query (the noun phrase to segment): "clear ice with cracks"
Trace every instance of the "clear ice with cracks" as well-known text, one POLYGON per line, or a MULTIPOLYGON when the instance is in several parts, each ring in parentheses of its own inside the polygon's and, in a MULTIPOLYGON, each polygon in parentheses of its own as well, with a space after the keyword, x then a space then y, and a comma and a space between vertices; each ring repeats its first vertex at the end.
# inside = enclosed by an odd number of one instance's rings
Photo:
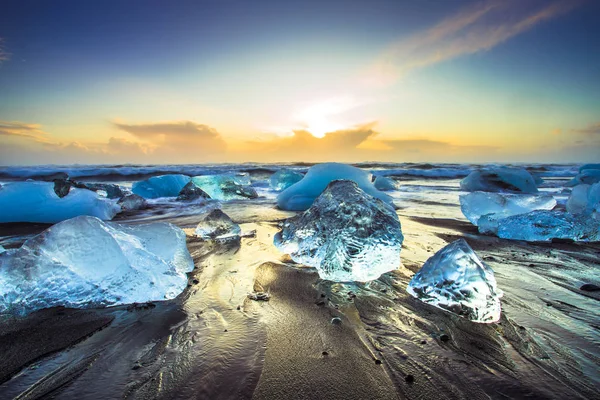
POLYGON ((572 180, 567 183, 567 186, 575 186, 581 184, 594 184, 600 182, 600 169, 593 169, 590 168, 581 170, 579 174, 575 176, 572 180))
POLYGON ((247 173, 239 173, 237 174, 228 174, 212 175, 194 176, 191 181, 210 196, 210 198, 223 201, 258 197, 256 190, 252 188, 250 178, 247 173))
POLYGON ((389 205, 365 192, 354 181, 338 180, 330 183, 322 194, 318 197, 307 211, 285 221, 282 230, 274 237, 274 244, 283 252, 288 253, 295 262, 316 268, 322 279, 342 282, 355 281, 365 282, 376 279, 383 273, 397 269, 400 264, 400 254, 403 237, 400 222, 397 215, 389 205))
POLYGON ((499 220, 514 215, 522 214, 537 210, 551 210, 555 207, 557 203, 553 196, 547 195, 513 194, 509 194, 489 192, 473 192, 460 196, 461 211, 471 223, 478 226, 480 233, 489 233, 496 234, 499 220))
POLYGON ((600 241, 600 220, 583 214, 577 215, 568 212, 560 211, 534 211, 532 212, 508 217, 498 221, 498 237, 506 239, 529 241, 550 241, 554 239, 565 239, 586 242, 600 241))
POLYGON ((272 175, 269 180, 270 186, 272 190, 277 191, 282 191, 303 179, 304 175, 302 173, 289 169, 285 168, 279 170, 272 175))
POLYGON ((412 278, 407 288, 407 292, 423 302, 454 313, 475 322, 484 323, 491 323, 499 321, 501 313, 501 306, 500 299, 503 293, 497 287, 493 270, 483 262, 479 258, 465 240, 461 238, 447 245, 432 256, 412 278))
POLYGON ((152 199, 164 197, 174 197, 178 196, 181 190, 190 182, 192 178, 186 175, 176 174, 172 174, 166 175, 155 176, 143 181, 139 181, 133 184, 132 189, 133 193, 147 199, 152 199))
POLYGON ((105 222, 93 217, 83 216, 61 222, 25 242, 21 248, 6 251, 0 255, 0 313, 25 314, 39 309, 57 306, 80 308, 95 307, 170 299, 174 298, 184 290, 188 281, 186 273, 193 270, 194 264, 186 246, 186 235, 180 228, 168 223, 154 223, 142 225, 128 226, 105 222))
POLYGON ((392 179, 388 177, 382 176, 377 176, 374 182, 373 183, 376 189, 380 190, 381 191, 390 191, 397 190, 398 188, 398 184, 392 179))
POLYGON ((374 197, 379 199, 388 204, 393 205, 392 197, 376 189, 372 182, 372 175, 368 172, 358 168, 349 165, 338 163, 324 163, 312 166, 308 171, 302 180, 291 186, 279 194, 277 198, 277 204, 279 208, 284 210, 299 211, 307 210, 330 183, 335 180, 349 180, 354 182, 365 192, 374 197))
POLYGON ((241 234, 241 229, 239 225, 233 222, 229 216, 219 209, 213 209, 213 210, 203 215, 195 230, 196 235, 204 239, 231 240, 239 238, 241 234))
POLYGON ((111 220, 121 209, 116 203, 117 201, 101 197, 95 192, 85 189, 71 188, 67 195, 61 198, 55 192, 53 182, 26 181, 20 182, 8 183, 0 187, 0 223, 15 222, 48 223, 55 223, 82 215, 94 216, 104 220, 111 220))
POLYGON ((534 177, 526 170, 521 168, 503 167, 491 167, 473 171, 460 182, 461 190, 472 192, 476 191, 491 192, 503 192, 526 193, 534 194, 538 192, 534 177))

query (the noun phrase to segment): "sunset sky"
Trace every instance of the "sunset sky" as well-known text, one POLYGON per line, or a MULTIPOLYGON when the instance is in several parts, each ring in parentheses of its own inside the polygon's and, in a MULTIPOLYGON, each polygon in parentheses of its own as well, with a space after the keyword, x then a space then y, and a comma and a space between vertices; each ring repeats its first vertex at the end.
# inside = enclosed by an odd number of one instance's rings
POLYGON ((514 161, 569 162, 600 161, 600 1, 550 0, 459 1, 455 0, 287 1, 212 0, 208 1, 44 1, 3 1, 0 7, 0 165, 60 163, 167 163, 311 161, 476 162, 514 161))

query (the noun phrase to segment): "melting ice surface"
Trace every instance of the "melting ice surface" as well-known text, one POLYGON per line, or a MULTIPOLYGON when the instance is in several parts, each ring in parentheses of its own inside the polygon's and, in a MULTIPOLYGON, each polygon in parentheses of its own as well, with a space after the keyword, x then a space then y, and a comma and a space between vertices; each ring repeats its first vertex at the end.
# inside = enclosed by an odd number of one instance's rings
POLYGON ((466 191, 503 192, 530 193, 537 193, 538 191, 534 177, 526 170, 521 168, 501 167, 496 167, 492 168, 487 168, 471 172, 468 176, 461 181, 460 185, 462 190, 466 191))
POLYGON ((249 198, 256 198, 258 195, 255 189, 251 187, 251 183, 249 175, 240 173, 241 174, 232 174, 210 175, 196 176, 191 179, 193 183, 209 195, 212 199, 221 200, 229 200, 249 198))
POLYGON ((173 174, 174 175, 167 175, 155 176, 145 180, 134 183, 132 187, 132 192, 142 197, 149 199, 164 197, 173 197, 178 196, 179 193, 191 180, 190 176, 173 174))
POLYGON ((88 215, 97 217, 104 220, 111 220, 121 209, 114 200, 102 198, 95 192, 84 189, 71 188, 70 192, 63 198, 59 198, 54 189, 54 183, 48 182, 27 181, 21 182, 8 183, 0 187, 0 223, 13 222, 54 223, 81 215, 88 215))
POLYGON ((239 225, 233 222, 229 216, 219 209, 215 209, 202 216, 200 221, 195 230, 195 234, 205 239, 233 239, 238 238, 241 234, 241 229, 239 225))
POLYGON ((155 223, 133 226, 124 226, 114 223, 106 223, 94 217, 83 216, 61 222, 25 242, 21 248, 0 253, 0 313, 25 314, 39 309, 58 306, 82 308, 170 299, 176 297, 187 285, 186 272, 192 271, 194 264, 186 246, 186 236, 182 230, 169 223, 155 223))
POLYGON ((568 212, 560 211, 534 211, 532 212, 508 217, 498 221, 498 235, 500 238, 517 240, 532 241, 550 241, 553 239, 568 239, 576 241, 600 241, 600 220, 591 217, 586 215, 575 215, 568 212))
POLYGON ((269 181, 271 189, 278 191, 282 191, 301 180, 305 176, 297 171, 285 168, 280 170, 279 170, 270 177, 269 181))
POLYGON ((380 190, 381 191, 387 191, 396 190, 398 187, 397 183, 392 179, 384 176, 377 176, 374 182, 373 183, 376 189, 380 190))
POLYGON ((475 322, 488 323, 496 322, 500 319, 501 309, 500 299, 502 292, 497 289, 493 270, 482 262, 463 238, 451 243, 440 250, 425 262, 421 269, 414 275, 407 288, 408 293, 424 302, 445 310, 450 311, 475 322))
POLYGON ((498 220, 509 216, 521 214, 536 210, 550 210, 554 208, 557 203, 553 196, 547 195, 511 194, 505 194, 489 192, 474 192, 460 196, 461 211, 470 222, 478 226, 481 233, 496 233, 498 220))
POLYGON ((316 268, 321 278, 334 281, 359 281, 363 282, 376 279, 383 273, 396 269, 400 263, 400 254, 403 237, 400 222, 397 215, 388 205, 366 193, 351 181, 333 181, 307 211, 285 221, 282 231, 275 236, 274 243, 282 251, 289 254, 295 262, 316 268))
POLYGON ((337 163, 322 163, 314 166, 310 168, 302 180, 291 186, 279 194, 277 198, 277 205, 284 210, 301 211, 306 210, 312 205, 315 200, 325 189, 330 182, 336 180, 347 180, 354 181, 364 192, 389 204, 393 204, 391 197, 375 188, 371 181, 371 174, 366 171, 360 169, 349 165, 337 163))

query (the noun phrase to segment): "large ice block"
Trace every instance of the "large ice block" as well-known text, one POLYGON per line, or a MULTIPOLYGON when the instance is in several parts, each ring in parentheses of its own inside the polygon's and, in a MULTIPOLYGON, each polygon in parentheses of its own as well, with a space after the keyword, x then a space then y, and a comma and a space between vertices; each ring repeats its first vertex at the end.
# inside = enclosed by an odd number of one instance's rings
POLYGON ((54 223, 81 215, 88 215, 97 217, 104 220, 110 220, 121 210, 114 200, 99 197, 95 192, 85 189, 72 188, 64 197, 60 198, 54 190, 54 183, 50 182, 27 181, 21 182, 8 183, 0 187, 0 223, 13 222, 54 223))
POLYGON ((483 262, 479 258, 465 240, 461 238, 447 245, 427 260, 420 270, 414 275, 407 288, 408 293, 424 302, 459 315, 475 322, 490 323, 499 321, 501 313, 501 306, 500 299, 503 293, 497 288, 493 270, 483 262))
POLYGON ((134 183, 132 187, 132 192, 147 199, 151 199, 165 197, 174 197, 178 196, 181 190, 191 181, 191 177, 185 175, 174 174, 168 175, 155 176, 145 180, 134 183))
POLYGON ((377 279, 381 274, 398 268, 400 261, 400 254, 403 237, 400 222, 397 215, 387 204, 363 191, 354 181, 332 181, 307 211, 285 221, 282 230, 275 236, 274 243, 282 251, 289 254, 295 262, 316 268, 321 278, 336 281, 366 281, 377 279))
POLYGON ((271 189, 275 191, 282 191, 301 180, 305 176, 299 172, 289 169, 285 168, 280 170, 279 170, 272 175, 269 180, 271 189))
POLYGON ((279 194, 277 198, 277 204, 279 208, 286 210, 302 211, 308 209, 316 198, 323 192, 329 183, 335 180, 349 180, 353 181, 364 191, 370 195, 379 199, 391 205, 393 202, 391 197, 375 188, 371 181, 371 174, 363 170, 349 165, 337 163, 325 163, 316 165, 310 168, 302 180, 291 186, 279 194))
POLYGON ((384 176, 377 176, 375 179, 374 184, 375 188, 381 191, 390 191, 397 190, 398 186, 396 182, 392 179, 384 176))
POLYGON ((231 200, 249 198, 254 198, 258 197, 256 190, 249 185, 251 185, 250 176, 246 173, 242 173, 238 174, 229 174, 194 176, 191 181, 206 193, 213 199, 226 201, 231 200))
POLYGON ((0 313, 25 314, 35 310, 56 306, 83 308, 171 299, 183 291, 187 284, 186 273, 192 271, 194 264, 186 246, 186 236, 182 230, 169 223, 153 223, 144 225, 128 226, 105 222, 93 217, 83 216, 61 222, 25 242, 22 247, 0 254, 0 313))
POLYGON ((501 167, 495 167, 491 168, 486 168, 472 172, 459 183, 462 190, 471 192, 475 191, 494 192, 534 193, 538 192, 534 177, 526 170, 521 168, 501 167))
POLYGON ((229 216, 219 209, 215 209, 202 216, 195 230, 196 235, 200 236, 201 238, 208 239, 226 240, 239 238, 241 234, 241 229, 239 225, 233 222, 229 216))
POLYGON ((498 235, 500 238, 517 240, 532 241, 550 241, 553 239, 567 239, 586 242, 596 241, 600 241, 600 220, 581 214, 577 215, 562 211, 534 211, 529 213, 517 215, 505 218, 498 221, 498 235))
POLYGON ((489 192, 473 192, 460 196, 461 211, 470 222, 478 226, 481 233, 496 233, 497 229, 497 221, 503 218, 514 215, 521 214, 536 210, 551 210, 556 206, 557 202, 551 195, 509 194, 489 192))
POLYGON ((584 169, 570 181, 566 184, 569 186, 575 186, 581 184, 594 184, 600 182, 600 169, 594 169, 588 168, 590 169, 584 169))

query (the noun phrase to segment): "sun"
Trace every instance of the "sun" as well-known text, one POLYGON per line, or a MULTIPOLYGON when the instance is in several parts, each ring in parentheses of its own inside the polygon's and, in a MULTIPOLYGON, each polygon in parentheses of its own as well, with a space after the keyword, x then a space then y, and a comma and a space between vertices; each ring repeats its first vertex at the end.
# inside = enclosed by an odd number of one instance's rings
POLYGON ((345 128, 350 124, 345 124, 341 114, 348 110, 354 106, 354 100, 346 97, 337 97, 311 103, 294 114, 294 119, 300 123, 306 131, 318 138, 324 137, 327 133, 337 131, 345 128))

